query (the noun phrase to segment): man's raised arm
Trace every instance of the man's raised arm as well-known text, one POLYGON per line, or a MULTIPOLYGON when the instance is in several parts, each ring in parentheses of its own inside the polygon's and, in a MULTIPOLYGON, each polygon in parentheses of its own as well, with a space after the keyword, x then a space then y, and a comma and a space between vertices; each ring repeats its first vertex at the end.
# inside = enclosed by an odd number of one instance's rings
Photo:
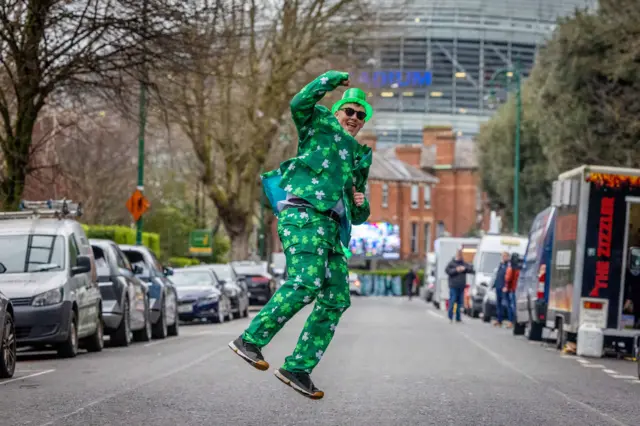
POLYGON ((324 73, 308 84, 291 100, 290 105, 292 116, 297 128, 299 129, 309 124, 312 117, 315 105, 322 99, 326 92, 331 91, 348 81, 350 75, 346 72, 335 71, 331 70, 324 73))

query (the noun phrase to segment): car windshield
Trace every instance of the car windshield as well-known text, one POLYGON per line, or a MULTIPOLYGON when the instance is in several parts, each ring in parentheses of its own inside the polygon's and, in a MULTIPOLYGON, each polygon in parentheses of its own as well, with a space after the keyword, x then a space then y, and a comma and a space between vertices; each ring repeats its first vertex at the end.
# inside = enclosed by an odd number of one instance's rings
POLYGON ((214 284, 213 279, 209 273, 202 271, 185 271, 175 270, 173 275, 171 279, 175 286, 179 287, 190 286, 206 286, 208 285, 213 286, 214 284))
POLYGON ((478 270, 478 272, 486 274, 491 274, 499 265, 501 261, 501 253, 491 252, 482 252, 480 259, 480 264, 478 270))
POLYGON ((106 255, 102 248, 96 246, 92 246, 92 250, 94 255, 96 268, 97 270, 97 275, 100 277, 110 276, 111 273, 108 262, 106 258, 106 255))
POLYGON ((219 265, 212 265, 212 268, 218 278, 223 281, 229 281, 233 279, 231 267, 229 265, 221 264, 219 265))
POLYGON ((31 272, 60 271, 64 269, 65 262, 64 237, 57 235, 35 234, 25 234, 21 235, 0 235, 0 262, 4 265, 5 269, 4 274, 11 274, 31 272))

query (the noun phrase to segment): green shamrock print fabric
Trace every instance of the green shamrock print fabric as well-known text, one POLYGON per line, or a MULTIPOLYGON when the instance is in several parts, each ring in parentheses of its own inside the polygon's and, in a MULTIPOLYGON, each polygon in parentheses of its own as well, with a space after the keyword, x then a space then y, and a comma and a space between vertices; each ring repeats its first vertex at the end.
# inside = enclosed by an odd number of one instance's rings
POLYGON ((342 313, 350 306, 347 262, 338 242, 338 224, 331 219, 312 209, 300 208, 290 208, 283 211, 278 222, 278 231, 286 255, 288 279, 278 290, 253 320, 243 335, 243 339, 256 345, 261 348, 267 345, 283 326, 302 308, 315 300, 315 305, 305 324, 293 353, 285 360, 283 368, 292 372, 311 372, 320 361, 332 339, 342 313))

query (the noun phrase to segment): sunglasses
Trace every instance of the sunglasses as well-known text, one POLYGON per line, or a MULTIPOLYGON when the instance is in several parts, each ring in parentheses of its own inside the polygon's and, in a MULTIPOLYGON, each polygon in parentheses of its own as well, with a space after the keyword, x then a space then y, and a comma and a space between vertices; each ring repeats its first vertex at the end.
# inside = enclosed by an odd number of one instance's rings
POLYGON ((363 111, 357 111, 352 108, 349 107, 341 109, 348 117, 352 117, 355 113, 358 119, 362 121, 366 118, 366 113, 363 111))

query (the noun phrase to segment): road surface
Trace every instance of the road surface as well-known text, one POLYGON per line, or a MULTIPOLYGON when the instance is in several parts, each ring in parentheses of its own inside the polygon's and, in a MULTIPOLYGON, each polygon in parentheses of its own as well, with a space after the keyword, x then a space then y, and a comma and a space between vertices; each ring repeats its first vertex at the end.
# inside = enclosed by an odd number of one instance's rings
POLYGON ((531 344, 507 331, 467 318, 465 324, 450 324, 443 313, 417 299, 354 298, 351 307, 345 314, 332 343, 312 377, 327 396, 318 402, 305 399, 276 379, 271 372, 291 352, 310 307, 304 310, 286 326, 263 353, 273 367, 267 373, 254 370, 229 350, 226 344, 240 333, 249 320, 243 319, 219 325, 193 325, 181 327, 180 336, 124 348, 107 348, 99 354, 81 354, 72 360, 60 360, 51 355, 22 355, 15 379, 0 381, 0 425, 174 425, 367 425, 582 425, 638 425, 640 417, 640 386, 634 363, 615 360, 586 360, 564 355, 540 343, 531 344))

